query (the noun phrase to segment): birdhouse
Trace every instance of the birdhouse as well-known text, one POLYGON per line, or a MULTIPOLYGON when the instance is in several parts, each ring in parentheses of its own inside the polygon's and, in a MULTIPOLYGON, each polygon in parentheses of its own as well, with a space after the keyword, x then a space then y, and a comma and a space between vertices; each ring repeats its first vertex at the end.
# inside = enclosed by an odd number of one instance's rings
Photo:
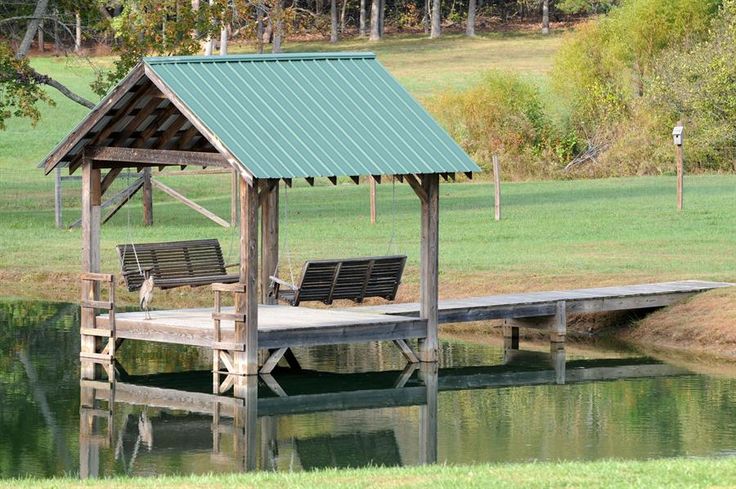
POLYGON ((672 133, 673 139, 673 141, 676 146, 682 146, 683 144, 683 133, 684 129, 682 125, 678 125, 676 126, 675 126, 672 133))

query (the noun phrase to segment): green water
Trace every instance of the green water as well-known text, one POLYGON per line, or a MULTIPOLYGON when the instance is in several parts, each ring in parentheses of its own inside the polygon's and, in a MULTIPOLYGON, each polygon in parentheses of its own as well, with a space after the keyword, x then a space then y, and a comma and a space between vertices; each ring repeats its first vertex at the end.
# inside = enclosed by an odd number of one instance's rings
POLYGON ((338 466, 448 464, 542 460, 639 459, 680 456, 730 456, 736 452, 736 380, 694 374, 632 353, 597 351, 585 355, 569 351, 566 356, 520 352, 505 355, 501 348, 470 341, 443 341, 439 372, 427 367, 402 374, 405 364, 392 344, 370 344, 295 350, 305 370, 299 374, 282 368, 269 378, 213 397, 209 353, 193 348, 167 348, 149 344, 125 343, 121 350, 122 370, 113 385, 114 402, 107 402, 111 391, 95 391, 79 379, 78 308, 72 304, 0 300, 0 477, 73 475, 92 476, 225 472, 248 470, 305 470, 338 466), (100 415, 90 424, 91 412, 100 415))

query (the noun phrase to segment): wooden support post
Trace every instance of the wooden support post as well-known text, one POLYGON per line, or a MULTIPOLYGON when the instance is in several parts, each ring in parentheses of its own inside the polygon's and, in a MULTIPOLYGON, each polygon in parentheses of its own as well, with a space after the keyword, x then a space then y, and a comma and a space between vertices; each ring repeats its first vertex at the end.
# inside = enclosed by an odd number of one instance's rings
POLYGON ((144 226, 153 226, 153 201, 151 168, 147 167, 143 169, 143 216, 144 226))
POLYGON ((245 351, 233 351, 235 373, 242 375, 256 375, 258 371, 258 298, 257 292, 258 274, 258 182, 255 178, 251 185, 241 176, 240 181, 240 208, 241 212, 240 227, 240 284, 245 285, 245 293, 236 296, 236 313, 245 314, 245 322, 235 321, 235 343, 245 343, 245 351))
POLYGON ((495 220, 498 221, 501 219, 501 198, 500 175, 500 164, 498 155, 493 155, 492 159, 493 163, 494 185, 494 198, 495 220))
POLYGON ((55 169, 55 184, 54 191, 55 213, 55 225, 58 229, 63 227, 62 216, 62 180, 61 175, 62 169, 58 165, 55 169))
POLYGON ((437 429, 438 425, 438 367, 436 363, 431 364, 422 364, 420 367, 420 377, 423 381, 426 387, 426 404, 420 406, 420 438, 419 443, 420 447, 419 460, 420 465, 437 463, 438 449, 437 429))
POLYGON ((277 304, 277 298, 269 296, 270 281, 270 276, 277 275, 277 269, 279 261, 279 181, 268 181, 269 185, 262 192, 266 192, 261 202, 261 213, 262 217, 261 232, 262 247, 261 252, 260 289, 260 303, 265 304, 277 304))
POLYGON ((370 190, 370 220, 371 224, 376 224, 376 193, 377 183, 374 177, 369 175, 368 178, 370 190))
POLYGON ((439 238, 439 174, 423 174, 421 177, 422 185, 426 198, 422 200, 421 206, 420 283, 420 318, 427 320, 427 337, 420 340, 420 360, 424 362, 436 362, 438 358, 438 264, 439 238))
POLYGON ((520 335, 518 326, 512 326, 505 323, 503 327, 504 348, 510 350, 519 350, 519 339, 520 335))
POLYGON ((553 343, 564 343, 566 339, 566 326, 567 322, 566 307, 566 301, 558 301, 556 304, 556 313, 551 322, 549 330, 550 336, 550 341, 553 343))
MULTIPOLYGON (((82 164, 83 169, 82 196, 82 273, 98 273, 100 269, 100 252, 101 176, 99 169, 94 169, 91 160, 85 157, 82 164)), ((81 297, 81 301, 98 301, 100 297, 99 283, 83 280, 81 297)), ((80 329, 92 329, 96 327, 95 312, 93 308, 82 308, 80 329)), ((81 340, 81 352, 93 354, 97 352, 96 348, 98 341, 97 336, 80 334, 81 340)), ((87 362, 88 366, 81 371, 82 378, 93 378, 94 368, 87 362)))
POLYGON ((240 178, 237 170, 233 169, 231 173, 231 210, 230 225, 234 227, 237 223, 238 213, 238 186, 239 188, 238 182, 240 178))

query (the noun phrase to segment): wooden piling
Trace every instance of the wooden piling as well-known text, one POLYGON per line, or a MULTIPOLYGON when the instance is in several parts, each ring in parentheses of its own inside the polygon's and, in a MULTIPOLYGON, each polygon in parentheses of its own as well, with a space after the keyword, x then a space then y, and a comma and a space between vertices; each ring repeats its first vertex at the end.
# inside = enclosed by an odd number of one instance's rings
POLYGON ((241 211, 240 228, 240 284, 245 285, 245 294, 237 294, 235 307, 238 314, 245 314, 245 321, 235 320, 235 342, 245 345, 244 351, 233 351, 235 373, 242 375, 256 375, 258 371, 258 298, 257 294, 258 272, 258 182, 254 179, 251 185, 244 179, 240 177, 240 190, 239 195, 241 211))
POLYGON ((421 186, 424 192, 421 196, 421 220, 420 269, 420 318, 427 320, 427 337, 420 340, 420 360, 424 362, 435 362, 438 358, 438 285, 439 217, 439 174, 422 174, 421 179, 421 186))

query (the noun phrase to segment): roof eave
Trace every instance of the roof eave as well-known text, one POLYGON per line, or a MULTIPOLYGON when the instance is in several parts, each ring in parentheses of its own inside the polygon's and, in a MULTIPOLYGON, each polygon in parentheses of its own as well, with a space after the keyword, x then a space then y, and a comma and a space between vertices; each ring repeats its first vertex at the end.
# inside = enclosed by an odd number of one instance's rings
POLYGON ((89 129, 95 126, 99 121, 109 110, 113 106, 127 93, 129 89, 137 83, 144 75, 143 63, 139 63, 132 69, 130 73, 109 92, 91 111, 46 157, 42 162, 44 169, 44 173, 47 175, 64 159, 70 150, 76 146, 89 129))

